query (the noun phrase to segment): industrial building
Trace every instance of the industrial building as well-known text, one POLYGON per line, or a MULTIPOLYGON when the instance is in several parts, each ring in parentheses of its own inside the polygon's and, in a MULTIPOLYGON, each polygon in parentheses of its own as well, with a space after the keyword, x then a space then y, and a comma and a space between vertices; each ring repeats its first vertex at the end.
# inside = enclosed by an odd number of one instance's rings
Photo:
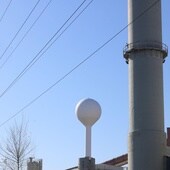
POLYGON ((27 170, 42 170, 42 159, 34 159, 31 157, 30 157, 27 163, 27 170))
MULTIPOLYGON (((108 160, 100 164, 96 164, 95 166, 95 170, 128 170, 128 154, 124 154, 124 155, 119 156, 115 158, 108 160)), ((165 170, 170 170, 170 128, 167 128, 167 131, 166 135, 167 139, 166 141, 167 145, 166 150, 166 155, 164 157, 164 162, 166 166, 165 165, 165 170)), ((79 170, 77 165, 76 167, 73 167, 65 170, 79 170)))
MULTIPOLYGON (((117 167, 109 165, 103 164, 98 164, 95 166, 95 170, 127 170, 127 168, 125 167, 117 167)), ((78 167, 74 167, 72 168, 66 170, 79 170, 78 167)))

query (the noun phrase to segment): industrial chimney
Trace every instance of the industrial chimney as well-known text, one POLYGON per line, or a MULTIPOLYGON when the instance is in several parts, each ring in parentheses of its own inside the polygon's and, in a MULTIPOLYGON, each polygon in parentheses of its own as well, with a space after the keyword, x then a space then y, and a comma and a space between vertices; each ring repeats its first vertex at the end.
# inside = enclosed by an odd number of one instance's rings
POLYGON ((128 30, 128 43, 124 50, 124 56, 128 64, 129 74, 129 94, 130 98, 129 102, 130 116, 130 121, 128 143, 128 170, 163 170, 164 168, 163 158, 165 153, 166 140, 166 136, 164 130, 164 112, 163 89, 163 65, 165 58, 167 55, 167 48, 162 42, 162 34, 161 11, 161 0, 128 0, 128 21, 129 25, 128 30))

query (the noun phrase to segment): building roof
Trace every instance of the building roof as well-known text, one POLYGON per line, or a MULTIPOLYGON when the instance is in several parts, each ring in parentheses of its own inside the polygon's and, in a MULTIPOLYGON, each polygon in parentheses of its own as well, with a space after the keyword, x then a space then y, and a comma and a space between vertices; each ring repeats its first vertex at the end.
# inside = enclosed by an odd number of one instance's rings
POLYGON ((125 154, 120 156, 104 162, 102 163, 104 164, 117 166, 122 166, 128 163, 128 154, 125 154))

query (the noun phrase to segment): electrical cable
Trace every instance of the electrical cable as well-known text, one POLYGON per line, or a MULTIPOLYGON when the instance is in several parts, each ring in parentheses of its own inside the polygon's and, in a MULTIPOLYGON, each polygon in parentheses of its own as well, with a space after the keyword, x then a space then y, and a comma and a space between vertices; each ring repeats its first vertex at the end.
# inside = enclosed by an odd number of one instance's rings
POLYGON ((62 29, 77 12, 87 0, 84 0, 78 7, 64 23, 47 42, 35 56, 26 66, 19 74, 10 84, 0 95, 0 98, 4 96, 9 90, 9 89, 13 87, 16 82, 33 66, 42 56, 54 43, 69 27, 87 8, 94 0, 91 0, 85 7, 77 16, 69 25, 54 41, 53 40, 62 29), (53 41, 52 44, 51 41, 53 41))
POLYGON ((47 51, 64 33, 78 18, 88 7, 94 0, 91 0, 84 8, 73 20, 72 22, 71 20, 71 22, 58 36, 53 40, 51 44, 49 44, 49 46, 35 59, 37 60, 33 60, 35 61, 31 63, 23 73, 20 78, 35 64, 47 51))
POLYGON ((18 30, 15 34, 11 41, 10 42, 7 46, 4 51, 0 57, 0 61, 1 60, 11 45, 18 35, 26 23, 27 21, 30 17, 32 13, 33 13, 40 1, 41 0, 38 0, 32 9, 29 14, 24 21, 18 30))
POLYGON ((32 100, 29 102, 18 111, 2 123, 1 122, 0 127, 2 127, 4 125, 19 114, 24 110, 29 107, 34 103, 40 98, 48 92, 53 88, 60 83, 66 78, 73 72, 77 69, 83 64, 91 58, 98 52, 102 49, 108 44, 121 33, 126 29, 128 28, 128 26, 132 24, 141 17, 152 8, 161 0, 158 0, 156 1, 150 6, 139 15, 133 20, 124 27, 118 32, 115 34, 109 39, 104 43, 88 56, 75 66, 69 71, 59 79, 56 81, 50 86, 36 97, 32 100))
POLYGON ((2 15, 0 18, 0 23, 2 21, 4 17, 7 12, 7 11, 11 4, 12 0, 10 0, 2 15))
MULTIPOLYGON (((17 78, 17 81, 32 67, 45 53, 50 49, 48 48, 52 48, 51 47, 64 33, 79 17, 88 7, 94 0, 91 0, 84 8, 71 22, 57 37, 50 43, 52 44, 48 44, 50 45, 38 56, 36 56, 36 58, 33 62, 29 63, 29 66, 25 69, 23 70, 21 75, 20 76, 18 80, 17 78)), ((1 94, 0 96, 1 98, 1 94)))
POLYGON ((53 0, 50 0, 46 5, 38 16, 29 28, 23 36, 16 46, 12 51, 6 58, 4 62, 0 65, 0 68, 1 70, 12 56, 13 54, 17 49, 26 37, 31 30, 35 25, 45 11, 53 0))

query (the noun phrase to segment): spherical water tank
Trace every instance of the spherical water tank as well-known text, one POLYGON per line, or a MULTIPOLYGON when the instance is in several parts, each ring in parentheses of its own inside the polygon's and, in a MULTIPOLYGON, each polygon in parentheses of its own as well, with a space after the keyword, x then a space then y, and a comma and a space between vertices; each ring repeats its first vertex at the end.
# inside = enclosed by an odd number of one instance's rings
POLYGON ((87 127, 87 126, 91 126, 100 118, 101 114, 101 108, 98 102, 93 99, 87 98, 88 99, 84 99, 78 102, 78 104, 76 106, 76 113, 78 118, 83 124, 83 125, 87 127))

